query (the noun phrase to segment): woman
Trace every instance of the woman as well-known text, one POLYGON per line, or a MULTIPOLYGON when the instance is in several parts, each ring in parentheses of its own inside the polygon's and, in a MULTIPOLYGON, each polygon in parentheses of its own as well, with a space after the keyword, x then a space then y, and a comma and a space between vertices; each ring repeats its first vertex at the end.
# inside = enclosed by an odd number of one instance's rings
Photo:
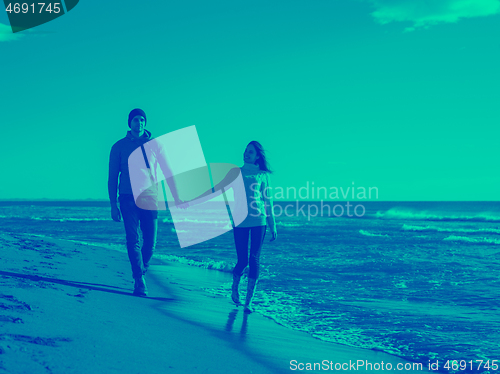
MULTIPOLYGON (((259 262, 261 250, 266 232, 266 227, 269 226, 272 236, 271 242, 277 239, 277 234, 272 199, 270 195, 270 176, 272 172, 266 159, 265 151, 260 143, 252 140, 247 146, 244 153, 244 165, 240 168, 232 168, 224 179, 214 187, 196 198, 186 202, 185 206, 202 203, 207 199, 215 198, 215 194, 219 194, 241 173, 245 190, 246 199, 237 199, 236 208, 237 212, 248 211, 246 217, 233 230, 238 262, 233 270, 232 299, 237 305, 241 305, 238 288, 243 271, 249 264, 248 282, 246 298, 244 306, 246 314, 253 311, 251 305, 259 274, 259 262), (242 204, 247 204, 246 209, 242 209, 242 204), (248 247, 250 237, 250 252, 248 247)), ((240 192, 238 188, 238 197, 240 192)))
POLYGON ((252 141, 247 145, 244 155, 244 164, 240 169, 243 177, 248 207, 248 215, 233 231, 238 260, 233 272, 232 297, 233 302, 240 305, 238 287, 244 269, 249 265, 247 292, 245 304, 245 312, 249 313, 253 311, 251 304, 259 274, 259 263, 261 250, 266 232, 266 222, 270 229, 272 236, 271 242, 277 239, 277 234, 272 199, 270 195, 270 170, 263 147, 258 141, 252 141), (250 252, 247 244, 250 237, 250 252))

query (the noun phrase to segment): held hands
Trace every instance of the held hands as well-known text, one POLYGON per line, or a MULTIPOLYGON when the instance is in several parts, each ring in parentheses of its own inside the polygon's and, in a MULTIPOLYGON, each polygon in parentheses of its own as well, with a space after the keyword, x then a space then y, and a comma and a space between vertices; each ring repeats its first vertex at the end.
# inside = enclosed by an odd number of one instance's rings
POLYGON ((175 202, 176 207, 180 209, 187 209, 189 206, 190 205, 189 202, 180 200, 181 199, 176 199, 175 202))
POLYGON ((116 206, 112 206, 111 209, 111 216, 113 220, 113 221, 117 222, 121 222, 121 214, 119 208, 116 206))

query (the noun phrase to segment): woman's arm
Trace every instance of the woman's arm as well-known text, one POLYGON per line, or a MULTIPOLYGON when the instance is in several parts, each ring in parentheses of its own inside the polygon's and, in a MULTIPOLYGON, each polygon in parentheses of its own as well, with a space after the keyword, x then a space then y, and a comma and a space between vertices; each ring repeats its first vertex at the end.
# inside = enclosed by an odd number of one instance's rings
POLYGON ((261 191, 263 198, 265 206, 267 218, 266 218, 268 226, 270 227, 272 235, 271 242, 277 238, 277 234, 275 218, 273 206, 272 189, 270 183, 270 178, 269 173, 266 173, 265 178, 262 184, 261 191))
POLYGON ((240 172, 238 168, 232 168, 226 175, 222 181, 215 185, 213 189, 208 190, 199 196, 191 200, 187 201, 191 206, 199 204, 212 199, 222 194, 222 190, 227 188, 238 176, 240 172))

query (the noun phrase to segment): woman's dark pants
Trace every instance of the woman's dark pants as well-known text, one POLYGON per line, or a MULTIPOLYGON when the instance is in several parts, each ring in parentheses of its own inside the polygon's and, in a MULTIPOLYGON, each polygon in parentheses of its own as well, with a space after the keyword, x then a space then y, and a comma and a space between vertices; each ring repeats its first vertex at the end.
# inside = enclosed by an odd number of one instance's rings
POLYGON ((237 276, 241 276, 246 266, 249 265, 249 270, 248 277, 250 278, 257 279, 259 275, 259 269, 260 255, 262 246, 266 232, 266 225, 262 226, 248 227, 235 227, 233 230, 238 262, 234 268, 233 274, 237 276), (250 237, 250 257, 248 251, 248 243, 250 237))

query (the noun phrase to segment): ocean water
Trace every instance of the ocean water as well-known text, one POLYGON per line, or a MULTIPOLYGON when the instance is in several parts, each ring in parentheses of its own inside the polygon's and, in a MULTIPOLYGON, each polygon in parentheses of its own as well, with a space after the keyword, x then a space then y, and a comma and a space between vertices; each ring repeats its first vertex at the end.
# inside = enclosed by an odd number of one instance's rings
MULTIPOLYGON (((365 213, 361 216, 352 215, 307 217, 307 207, 304 215, 293 206, 277 218, 278 240, 269 244, 269 232, 263 247, 261 261, 261 276, 255 301, 256 310, 287 327, 307 332, 318 339, 352 346, 384 351, 425 365, 439 360, 441 369, 451 372, 499 373, 492 369, 493 359, 500 367, 500 202, 372 202, 350 202, 364 205, 365 213), (457 364, 447 370, 442 367, 447 360, 457 360, 457 364), (483 365, 489 361, 489 369, 483 365)), ((111 221, 109 204, 105 202, 0 202, 0 224, 4 232, 44 235, 125 249, 124 224, 111 221)), ((156 256, 166 261, 177 261, 218 271, 230 272, 236 261, 232 232, 188 248, 180 249, 169 212, 160 212, 156 256)), ((230 282, 213 289, 204 289, 208 293, 230 296, 230 282)), ((192 217, 193 221, 210 221, 211 214, 208 210, 205 217, 192 217)), ((277 202, 282 208, 289 203, 277 202)), ((306 206, 316 203, 304 202, 306 206)))

